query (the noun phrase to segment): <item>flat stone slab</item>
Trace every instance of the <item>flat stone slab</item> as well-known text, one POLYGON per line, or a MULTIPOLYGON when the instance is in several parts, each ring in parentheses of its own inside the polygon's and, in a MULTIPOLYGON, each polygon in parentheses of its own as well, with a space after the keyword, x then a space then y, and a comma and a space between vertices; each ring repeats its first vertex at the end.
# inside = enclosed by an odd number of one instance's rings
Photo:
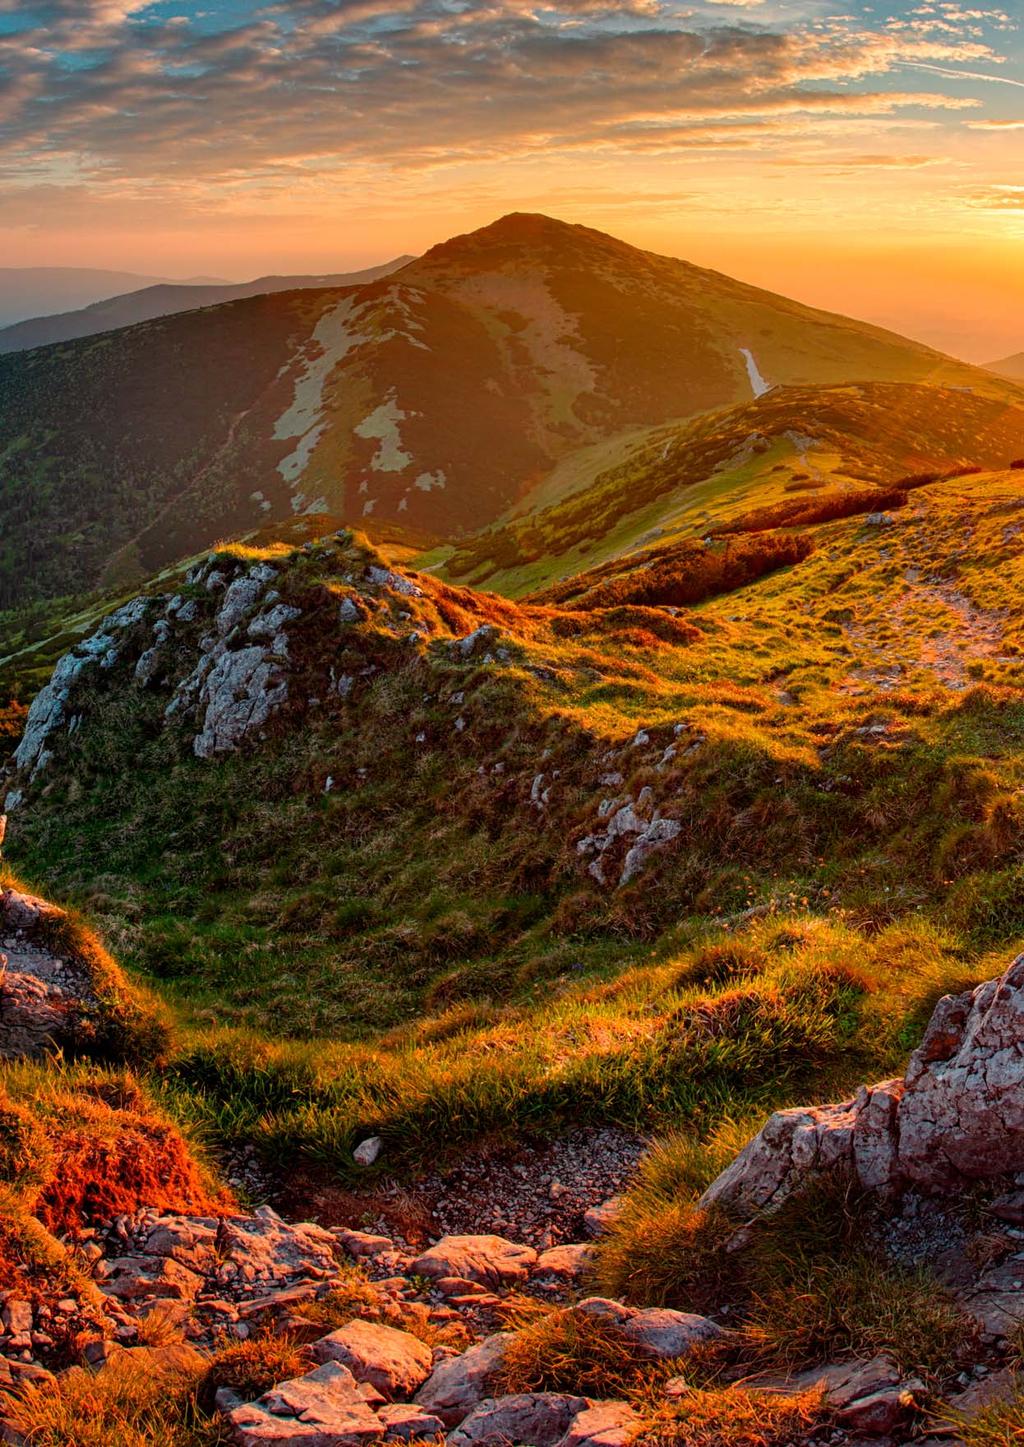
POLYGON ((341 1363, 351 1371, 356 1381, 369 1383, 388 1400, 410 1398, 432 1373, 433 1352, 419 1339, 407 1332, 369 1321, 356 1319, 316 1342, 312 1348, 314 1357, 318 1362, 333 1361, 341 1363))
POLYGON ((513 1286, 525 1280, 538 1261, 537 1251, 494 1235, 445 1236, 413 1261, 409 1272, 431 1278, 460 1277, 486 1285, 492 1289, 513 1286))

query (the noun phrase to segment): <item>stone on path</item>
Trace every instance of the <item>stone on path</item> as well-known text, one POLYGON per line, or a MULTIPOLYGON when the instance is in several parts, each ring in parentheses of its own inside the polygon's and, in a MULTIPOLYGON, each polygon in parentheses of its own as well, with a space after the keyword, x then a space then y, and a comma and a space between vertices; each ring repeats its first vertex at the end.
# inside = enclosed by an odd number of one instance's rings
POLYGON ((433 1364, 433 1354, 425 1344, 410 1333, 369 1321, 355 1319, 314 1343, 312 1350, 316 1361, 336 1361, 346 1366, 358 1382, 368 1382, 389 1401, 411 1397, 430 1375, 433 1364))
POLYGON ((410 1273, 431 1278, 459 1277, 480 1283, 494 1289, 516 1285, 525 1280, 538 1260, 537 1252, 532 1248, 492 1235, 453 1235, 443 1237, 439 1242, 414 1260, 410 1268, 410 1273))
POLYGON ((588 1406, 586 1399, 568 1394, 539 1392, 518 1394, 482 1401, 449 1438, 449 1447, 506 1447, 510 1443, 528 1444, 532 1447, 559 1447, 575 1418, 588 1406))

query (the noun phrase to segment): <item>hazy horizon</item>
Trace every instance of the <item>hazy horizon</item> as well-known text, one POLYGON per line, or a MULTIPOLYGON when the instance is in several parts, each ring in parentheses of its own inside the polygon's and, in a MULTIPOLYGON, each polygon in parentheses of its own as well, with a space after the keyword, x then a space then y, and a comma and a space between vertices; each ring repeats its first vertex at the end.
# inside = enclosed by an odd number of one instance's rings
POLYGON ((0 9, 0 59, 8 78, 0 204, 0 265, 89 265, 181 276, 209 274, 245 280, 265 273, 354 270, 476 228, 511 210, 539 211, 606 230, 642 247, 695 262, 829 309, 863 317, 978 362, 1020 350, 1023 295, 1024 193, 1018 169, 1024 122, 1024 55, 1019 19, 1002 7, 938 0, 857 2, 838 16, 819 0, 630 0, 620 5, 584 0, 533 9, 516 0, 452 8, 433 0, 267 3, 262 0, 219 0, 205 7, 166 0, 8 0, 0 9))

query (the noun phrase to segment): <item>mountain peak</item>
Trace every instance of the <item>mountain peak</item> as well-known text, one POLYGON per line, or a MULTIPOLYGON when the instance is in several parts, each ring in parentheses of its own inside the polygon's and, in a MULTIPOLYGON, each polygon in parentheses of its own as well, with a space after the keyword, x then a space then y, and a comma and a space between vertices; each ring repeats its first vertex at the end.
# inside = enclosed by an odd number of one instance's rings
POLYGON ((422 259, 427 262, 495 251, 504 248, 526 249, 563 252, 597 244, 605 249, 612 248, 621 252, 635 252, 634 248, 598 230, 539 213, 527 212, 511 212, 482 227, 456 236, 430 249, 422 259))

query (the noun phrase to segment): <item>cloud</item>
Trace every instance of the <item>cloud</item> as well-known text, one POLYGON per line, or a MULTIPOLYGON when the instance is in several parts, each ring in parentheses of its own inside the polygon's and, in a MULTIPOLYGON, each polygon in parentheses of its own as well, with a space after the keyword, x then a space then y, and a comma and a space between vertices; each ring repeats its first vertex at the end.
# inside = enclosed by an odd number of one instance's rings
POLYGON ((977 190, 970 195, 969 202, 973 206, 988 210, 1007 211, 1024 211, 1024 185, 1008 184, 999 184, 977 190))
MULTIPOLYGON (((963 23, 997 23, 1002 12, 923 5, 910 22, 871 27, 834 17, 789 26, 752 24, 743 13, 723 24, 721 5, 683 13, 657 0, 561 0, 557 7, 523 0, 253 0, 246 10, 168 20, 155 8, 129 0, 0 0, 0 12, 15 19, 0 32, 0 167, 9 184, 84 185, 122 205, 126 192, 144 197, 173 190, 211 208, 280 189, 372 172, 419 171, 480 160, 593 152, 627 156, 782 144, 812 116, 845 121, 977 107, 976 97, 903 82, 910 68, 961 79, 1000 64, 1002 57, 975 35, 949 33, 963 23)), ((736 12, 761 10, 754 0, 730 0, 736 12)))

